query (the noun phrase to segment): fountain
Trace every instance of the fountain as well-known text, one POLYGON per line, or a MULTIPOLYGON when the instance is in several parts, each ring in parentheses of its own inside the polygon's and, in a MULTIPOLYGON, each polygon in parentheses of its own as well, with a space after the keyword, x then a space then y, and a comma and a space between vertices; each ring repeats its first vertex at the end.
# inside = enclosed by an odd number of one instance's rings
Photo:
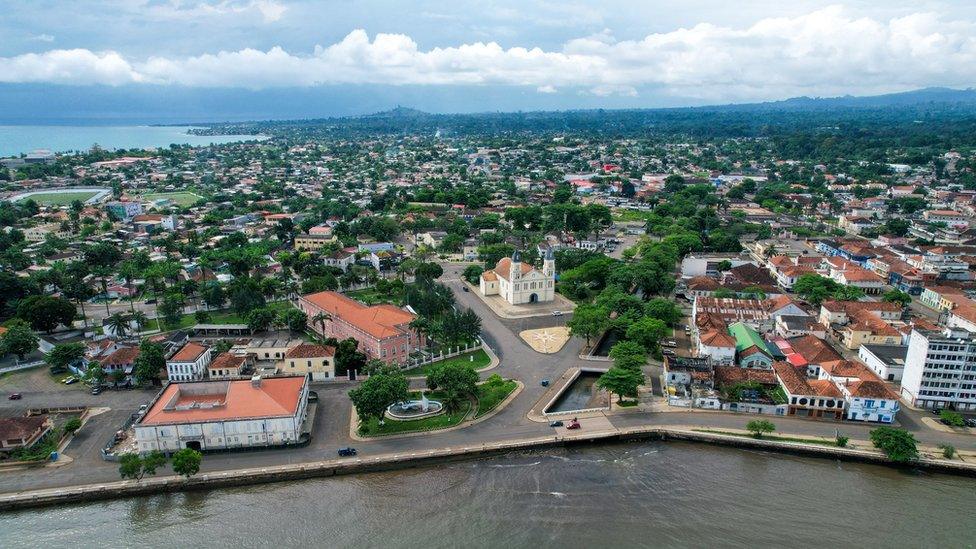
POLYGON ((434 400, 429 400, 426 395, 422 393, 420 399, 408 400, 392 404, 387 409, 385 415, 389 419, 401 421, 419 419, 439 415, 445 411, 441 402, 434 400))

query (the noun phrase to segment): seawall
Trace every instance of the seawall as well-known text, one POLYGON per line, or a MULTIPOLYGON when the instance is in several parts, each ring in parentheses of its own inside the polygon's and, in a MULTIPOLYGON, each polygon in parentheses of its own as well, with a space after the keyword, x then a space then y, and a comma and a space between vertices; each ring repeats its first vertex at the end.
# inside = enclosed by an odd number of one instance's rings
POLYGON ((878 453, 871 451, 789 442, 766 440, 664 427, 638 427, 562 437, 549 437, 433 449, 428 451, 396 453, 350 459, 335 459, 303 463, 203 473, 189 479, 173 476, 144 478, 140 481, 129 480, 0 494, 0 511, 69 503, 121 498, 171 492, 211 489, 419 467, 448 462, 494 456, 514 451, 580 444, 625 442, 643 440, 673 440, 703 443, 873 464, 929 470, 935 472, 976 477, 976 464, 945 460, 923 459, 908 465, 895 463, 878 453))

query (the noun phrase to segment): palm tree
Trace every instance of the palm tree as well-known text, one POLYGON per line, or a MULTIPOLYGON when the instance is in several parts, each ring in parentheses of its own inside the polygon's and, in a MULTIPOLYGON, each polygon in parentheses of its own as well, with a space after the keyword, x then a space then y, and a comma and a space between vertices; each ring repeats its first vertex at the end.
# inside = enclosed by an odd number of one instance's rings
POLYGON ((106 316, 111 316, 109 305, 107 285, 108 285, 108 279, 111 274, 110 270, 105 267, 100 267, 94 270, 97 277, 98 275, 100 285, 103 291, 104 302, 106 310, 106 316))
POLYGON ((323 311, 318 313, 312 317, 313 324, 317 323, 320 327, 320 336, 324 342, 325 336, 325 322, 333 320, 330 314, 323 311))
POLYGON ((148 322, 148 318, 143 311, 134 311, 130 316, 130 320, 135 323, 137 332, 142 332, 144 327, 148 322))
POLYGON ((124 278, 126 286, 128 290, 128 296, 130 304, 130 312, 134 314, 136 312, 134 308, 134 301, 133 282, 137 275, 137 267, 132 261, 127 261, 120 266, 119 274, 124 278))
POLYGON ((125 338, 128 333, 130 317, 121 313, 115 313, 107 318, 107 326, 110 327, 115 335, 120 338, 125 338))

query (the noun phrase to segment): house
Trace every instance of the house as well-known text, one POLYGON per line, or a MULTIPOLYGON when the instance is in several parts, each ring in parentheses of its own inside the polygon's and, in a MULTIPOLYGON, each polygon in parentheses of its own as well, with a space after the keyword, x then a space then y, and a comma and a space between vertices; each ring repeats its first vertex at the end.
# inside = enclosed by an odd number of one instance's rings
POLYGON ((355 261, 355 254, 345 250, 338 250, 322 258, 323 262, 326 266, 334 267, 346 271, 355 261))
POLYGON ((787 414, 802 417, 811 417, 837 419, 843 419, 846 406, 844 396, 832 381, 825 379, 808 380, 804 369, 785 362, 775 362, 772 367, 777 379, 787 398, 787 414))
POLYGON ((904 370, 908 347, 904 345, 875 345, 868 344, 860 346, 858 357, 869 368, 883 380, 894 381, 901 381, 904 370))
POLYGON ((170 384, 151 402, 147 411, 134 425, 135 435, 138 450, 143 453, 153 451, 174 452, 183 448, 210 450, 280 446, 296 444, 305 439, 302 430, 306 418, 309 386, 307 376, 293 376, 264 379, 256 375, 250 380, 239 380, 176 382, 170 384))
POLYGON ((791 338, 810 334, 822 339, 826 337, 825 327, 817 321, 817 319, 808 315, 784 315, 776 316, 774 329, 775 333, 785 338, 791 338))
POLYGON ((207 365, 211 362, 211 348, 192 342, 188 342, 166 361, 167 374, 169 381, 189 381, 200 380, 205 377, 207 365))
POLYGON ((955 210, 928 210, 923 213, 923 218, 927 221, 937 223, 945 223, 950 226, 959 227, 964 227, 968 228, 969 224, 968 217, 955 210))
POLYGON ((742 322, 738 322, 728 326, 728 332, 736 340, 736 356, 739 366, 745 368, 770 368, 773 362, 772 354, 768 348, 766 343, 754 329, 742 322))
POLYGON ((284 358, 278 365, 279 370, 289 375, 307 375, 314 381, 325 381, 335 378, 335 347, 327 346, 311 343, 302 343, 286 351, 284 358))
POLYGON ((411 353, 424 345, 424 337, 409 325, 417 316, 407 311, 388 304, 367 306, 336 292, 326 291, 302 296, 299 300, 299 307, 308 317, 308 327, 313 331, 325 337, 333 337, 340 340, 352 337, 358 341, 360 350, 369 356, 389 363, 400 364, 406 361, 411 353))
POLYGON ((0 451, 7 452, 21 448, 31 448, 53 428, 53 423, 47 415, 36 415, 24 417, 10 417, 0 418, 0 451))
POLYGON ((216 356, 207 366, 208 378, 212 380, 223 379, 235 379, 240 378, 248 367, 248 356, 236 354, 229 352, 225 352, 216 356))
POLYGON ((730 365, 734 364, 736 351, 736 339, 724 331, 718 330, 710 330, 702 333, 698 339, 698 356, 707 356, 716 364, 730 365))
POLYGON ((129 378, 133 375, 134 363, 140 352, 139 348, 135 346, 116 346, 114 351, 102 358, 97 359, 101 367, 108 378, 118 380, 129 378))
POLYGON ((792 365, 806 368, 810 377, 818 377, 820 370, 820 365, 825 362, 841 360, 842 356, 824 340, 812 335, 807 335, 789 339, 785 341, 789 349, 788 360, 792 365), (796 356, 789 356, 791 354, 796 356))
POLYGON ((293 246, 295 250, 308 251, 316 251, 329 246, 338 241, 332 234, 308 234, 295 235, 293 246))
POLYGON ((541 272, 530 264, 522 263, 520 254, 517 250, 511 258, 501 258, 494 269, 483 272, 480 277, 479 286, 481 294, 485 296, 500 295, 504 300, 513 305, 531 303, 550 302, 554 300, 555 288, 555 259, 550 248, 544 260, 541 272))
POLYGON ((856 361, 843 360, 823 363, 819 379, 832 381, 844 397, 846 402, 846 419, 858 421, 866 421, 882 423, 893 423, 900 406, 898 394, 890 388, 873 372, 864 365, 856 361))
POLYGON ((820 323, 828 327, 832 325, 845 325, 851 321, 851 314, 857 311, 867 312, 884 321, 894 321, 902 319, 903 307, 898 303, 847 301, 827 301, 821 304, 820 314, 818 319, 820 323))

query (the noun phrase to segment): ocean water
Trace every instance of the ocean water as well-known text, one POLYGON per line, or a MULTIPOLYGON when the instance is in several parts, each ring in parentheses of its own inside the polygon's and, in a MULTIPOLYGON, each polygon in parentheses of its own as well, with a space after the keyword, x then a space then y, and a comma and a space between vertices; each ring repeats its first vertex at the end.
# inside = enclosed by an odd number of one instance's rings
POLYGON ((864 547, 869 548, 972 547, 976 541, 973 506, 976 501, 976 479, 915 472, 884 467, 684 443, 645 442, 521 452, 495 458, 435 465, 426 468, 260 485, 221 490, 172 494, 0 513, 0 547, 272 547, 493 548, 702 547, 864 547))
POLYGON ((186 133, 192 126, 158 126, 136 125, 114 126, 92 125, 0 125, 0 157, 17 155, 39 149, 46 149, 55 152, 85 151, 97 144, 104 149, 154 148, 167 147, 171 144, 188 144, 197 146, 260 139, 264 136, 241 135, 233 136, 199 136, 186 133))

